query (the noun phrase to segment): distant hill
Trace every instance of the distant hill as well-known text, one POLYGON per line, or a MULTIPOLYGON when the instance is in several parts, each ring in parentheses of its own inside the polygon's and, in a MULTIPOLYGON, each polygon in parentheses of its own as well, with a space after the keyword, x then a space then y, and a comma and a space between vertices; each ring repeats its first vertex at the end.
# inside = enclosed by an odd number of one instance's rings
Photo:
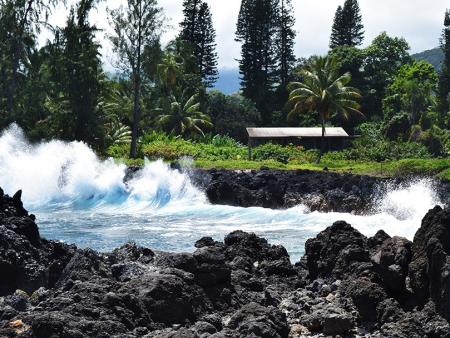
POLYGON ((436 71, 440 70, 441 66, 441 61, 444 60, 444 54, 440 47, 435 48, 411 55, 416 61, 419 61, 423 60, 433 65, 436 71))
POLYGON ((232 94, 240 89, 239 69, 235 68, 236 69, 219 69, 219 77, 215 85, 211 90, 218 90, 225 94, 232 94))

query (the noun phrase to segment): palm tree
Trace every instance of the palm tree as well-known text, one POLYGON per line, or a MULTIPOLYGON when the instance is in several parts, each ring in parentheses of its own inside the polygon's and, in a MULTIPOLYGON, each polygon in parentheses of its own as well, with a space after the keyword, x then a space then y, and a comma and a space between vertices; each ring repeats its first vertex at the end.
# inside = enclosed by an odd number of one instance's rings
POLYGON ((166 51, 170 53, 174 56, 176 62, 183 65, 184 71, 186 73, 197 73, 198 71, 197 59, 194 54, 194 47, 190 44, 183 42, 182 37, 177 37, 170 41, 166 47, 166 51))
POLYGON ((106 141, 108 145, 117 144, 131 143, 132 139, 132 132, 130 127, 123 124, 119 120, 115 115, 111 115, 108 122, 103 125, 103 127, 106 131, 106 141))
POLYGON ((157 65, 157 74, 165 88, 171 88, 177 85, 177 81, 178 82, 183 80, 183 67, 182 63, 178 63, 176 57, 170 51, 166 51, 162 60, 160 64, 157 65))
POLYGON ((362 98, 360 93, 356 88, 344 86, 351 80, 351 74, 348 72, 340 76, 338 72, 340 66, 337 58, 329 56, 324 57, 318 56, 312 56, 312 70, 302 69, 301 72, 303 78, 303 82, 292 82, 288 84, 287 89, 290 93, 289 98, 284 108, 291 109, 287 117, 288 121, 294 120, 295 117, 301 113, 316 110, 319 115, 320 122, 322 126, 321 146, 319 155, 316 163, 319 163, 322 155, 325 149, 325 126, 332 113, 337 112, 339 116, 345 119, 349 119, 353 116, 366 117, 359 111, 360 105, 352 99, 358 99, 362 98))
POLYGON ((183 104, 184 91, 178 90, 178 95, 170 94, 170 101, 166 104, 166 108, 158 108, 153 111, 160 114, 156 118, 156 126, 164 127, 175 135, 182 135, 188 131, 205 135, 200 127, 212 127, 209 116, 199 111, 200 103, 195 103, 197 95, 192 96, 183 104))

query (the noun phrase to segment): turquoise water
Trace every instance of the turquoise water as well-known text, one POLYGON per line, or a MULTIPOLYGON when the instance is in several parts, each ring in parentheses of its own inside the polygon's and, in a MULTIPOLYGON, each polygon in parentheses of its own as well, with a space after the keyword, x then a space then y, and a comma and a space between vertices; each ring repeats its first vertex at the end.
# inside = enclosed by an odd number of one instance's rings
POLYGON ((41 236, 75 244, 83 248, 88 247, 101 251, 109 251, 131 240, 140 245, 167 251, 195 251, 194 242, 204 236, 210 236, 221 242, 225 235, 237 229, 255 233, 265 238, 272 244, 280 244, 287 248, 293 262, 297 261, 304 252, 304 242, 337 220, 344 220, 369 237, 382 228, 391 236, 398 235, 412 238, 427 210, 440 203, 435 195, 430 181, 422 180, 410 183, 401 188, 389 190, 379 201, 377 208, 371 216, 358 216, 341 213, 308 213, 302 205, 286 210, 275 210, 260 208, 246 208, 212 205, 208 203, 203 192, 192 185, 188 177, 170 169, 161 161, 147 162, 141 176, 124 185, 123 180, 125 166, 109 160, 101 162, 86 144, 76 142, 66 143, 59 141, 47 142, 32 146, 24 138, 20 129, 13 125, 0 136, 0 185, 8 195, 12 195, 19 189, 23 189, 22 198, 25 208, 35 215, 41 236))

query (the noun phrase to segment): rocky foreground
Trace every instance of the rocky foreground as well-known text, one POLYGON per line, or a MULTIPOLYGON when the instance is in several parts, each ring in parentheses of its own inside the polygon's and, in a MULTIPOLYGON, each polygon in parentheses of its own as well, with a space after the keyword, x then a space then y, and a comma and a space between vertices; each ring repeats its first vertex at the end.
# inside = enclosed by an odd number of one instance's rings
POLYGON ((369 337, 450 337, 450 208, 443 209, 438 206, 428 212, 412 242, 400 237, 390 237, 382 230, 369 239, 343 221, 337 222, 305 243, 306 255, 298 262, 292 265, 284 247, 267 244, 265 239, 240 231, 231 232, 221 243, 204 236, 195 243, 196 251, 192 253, 170 253, 137 246, 131 241, 109 253, 100 253, 40 237, 35 218, 23 208, 20 190, 11 198, 0 189, 0 337, 33 337, 37 338, 66 337, 148 337, 216 337, 369 337))

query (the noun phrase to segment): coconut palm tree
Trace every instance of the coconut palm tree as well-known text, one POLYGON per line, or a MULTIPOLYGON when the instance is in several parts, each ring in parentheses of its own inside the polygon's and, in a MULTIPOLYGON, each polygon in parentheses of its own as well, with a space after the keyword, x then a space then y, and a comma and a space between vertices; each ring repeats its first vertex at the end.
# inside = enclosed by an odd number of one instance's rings
POLYGON ((177 85, 177 81, 178 82, 183 80, 183 67, 182 63, 178 63, 176 56, 169 51, 166 51, 162 60, 160 64, 157 65, 157 75, 165 88, 171 88, 177 85))
POLYGON ((199 111, 200 103, 195 103, 197 95, 192 95, 184 104, 184 91, 179 90, 174 90, 178 95, 171 94, 169 102, 166 103, 164 108, 158 108, 154 109, 154 113, 160 114, 156 117, 155 126, 162 127, 175 135, 183 135, 188 131, 205 135, 200 127, 212 127, 209 116, 199 111))
POLYGON ((362 99, 359 89, 344 86, 351 80, 351 74, 348 72, 340 76, 338 71, 340 66, 337 58, 329 56, 324 57, 318 56, 312 56, 312 70, 302 69, 301 72, 303 78, 303 82, 292 82, 288 84, 287 89, 290 92, 289 99, 284 107, 290 110, 286 120, 290 121, 302 112, 317 111, 322 127, 321 148, 316 163, 319 163, 325 148, 325 126, 332 113, 336 112, 341 117, 345 119, 349 119, 353 116, 357 116, 365 119, 365 116, 359 111, 360 105, 353 99, 362 99))
POLYGON ((177 37, 170 41, 167 46, 166 51, 173 55, 177 63, 183 65, 184 73, 197 73, 198 71, 197 59, 194 54, 194 47, 187 43, 183 42, 182 37, 177 37))

